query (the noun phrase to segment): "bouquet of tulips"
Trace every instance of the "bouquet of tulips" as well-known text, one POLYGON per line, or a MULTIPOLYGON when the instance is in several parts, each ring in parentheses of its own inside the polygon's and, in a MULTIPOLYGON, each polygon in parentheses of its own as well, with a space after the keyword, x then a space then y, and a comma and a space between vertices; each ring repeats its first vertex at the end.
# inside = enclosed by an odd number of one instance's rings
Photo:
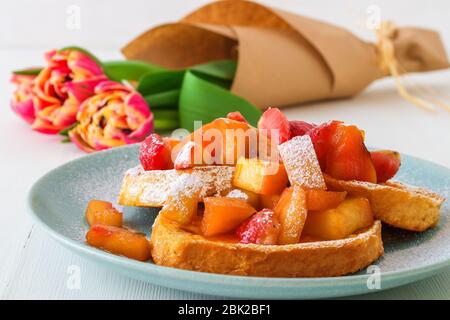
POLYGON ((66 137, 63 141, 72 141, 83 151, 91 152, 142 141, 152 131, 166 132, 181 127, 191 130, 194 119, 208 122, 231 111, 240 110, 254 125, 260 115, 260 111, 245 100, 228 92, 236 67, 235 60, 215 61, 181 70, 174 71, 152 64, 136 61, 115 61, 103 62, 84 49, 76 47, 70 47, 57 50, 53 50, 45 54, 46 66, 42 68, 27 69, 13 72, 12 81, 16 86, 11 103, 12 110, 30 124, 33 130, 47 134, 59 134, 66 137), (188 105, 203 111, 200 118, 197 113, 179 119, 179 109, 188 105))
POLYGON ((434 105, 449 107, 434 99, 430 102, 409 93, 403 84, 402 75, 409 72, 423 72, 445 69, 450 66, 445 49, 438 33, 427 29, 411 27, 397 27, 392 23, 384 22, 377 28, 377 43, 363 41, 345 29, 309 18, 267 7, 261 4, 245 0, 212 1, 175 23, 168 23, 151 28, 127 44, 121 51, 128 60, 102 62, 85 50, 75 47, 52 51, 46 54, 47 67, 14 72, 12 81, 18 86, 12 101, 13 110, 31 123, 34 130, 45 133, 64 135, 82 149, 89 152, 141 141, 152 131, 169 131, 179 127, 192 131, 195 121, 209 122, 237 110, 254 126, 258 120, 262 109, 273 106, 286 106, 312 101, 350 97, 359 93, 375 80, 389 76, 393 77, 399 93, 403 98, 425 109, 434 110, 434 105))

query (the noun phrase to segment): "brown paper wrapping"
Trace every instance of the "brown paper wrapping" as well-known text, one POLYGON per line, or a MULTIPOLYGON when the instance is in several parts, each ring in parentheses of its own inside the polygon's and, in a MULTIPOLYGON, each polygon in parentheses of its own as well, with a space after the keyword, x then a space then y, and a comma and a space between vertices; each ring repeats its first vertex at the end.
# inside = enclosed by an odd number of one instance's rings
MULTIPOLYGON (((257 3, 240 0, 229 0, 213 2, 191 13, 177 23, 167 24, 152 28, 132 41, 122 50, 126 58, 141 60, 175 69, 219 59, 238 59, 238 65, 231 91, 245 98, 260 108, 271 106, 283 106, 310 101, 353 96, 361 91, 375 80, 388 75, 376 45, 361 40, 345 29, 315 20, 275 9, 269 8, 257 3)), ((392 39, 398 64, 402 72, 421 72, 447 68, 449 65, 446 53, 438 33, 430 30, 415 28, 397 28, 392 39)))

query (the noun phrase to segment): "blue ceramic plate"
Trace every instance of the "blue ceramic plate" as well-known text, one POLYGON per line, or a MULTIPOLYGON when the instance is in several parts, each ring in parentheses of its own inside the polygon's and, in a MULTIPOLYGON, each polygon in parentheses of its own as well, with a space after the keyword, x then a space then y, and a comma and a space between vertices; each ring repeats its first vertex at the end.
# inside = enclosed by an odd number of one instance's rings
MULTIPOLYGON (((270 278, 231 276, 188 271, 159 266, 149 262, 140 262, 107 253, 88 246, 84 239, 88 226, 84 218, 84 210, 88 201, 94 198, 108 200, 114 203, 120 187, 123 173, 129 168, 138 164, 138 148, 134 145, 93 154, 68 163, 50 172, 34 184, 29 195, 29 204, 33 216, 40 226, 54 238, 70 249, 105 267, 114 269, 128 276, 168 287, 207 294, 243 298, 320 298, 352 295, 370 292, 367 283, 371 274, 365 270, 353 275, 330 278, 270 278)), ((381 289, 387 289, 409 283, 431 276, 450 264, 450 227, 449 222, 450 208, 446 203, 441 211, 441 221, 438 227, 424 233, 412 233, 383 226, 383 239, 385 246, 385 254, 376 264, 381 272, 381 289)), ((403 155, 403 164, 397 177, 399 181, 425 187, 439 193, 446 198, 450 198, 450 169, 409 156, 403 155)), ((124 208, 126 224, 148 235, 158 210, 129 207, 124 208)))

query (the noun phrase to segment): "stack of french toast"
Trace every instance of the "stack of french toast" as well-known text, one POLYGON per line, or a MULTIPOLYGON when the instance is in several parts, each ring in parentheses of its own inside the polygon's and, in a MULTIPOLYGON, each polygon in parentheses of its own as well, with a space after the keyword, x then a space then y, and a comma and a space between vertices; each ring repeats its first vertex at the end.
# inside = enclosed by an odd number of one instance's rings
POLYGON ((127 171, 124 176, 118 203, 127 206, 162 207, 152 227, 148 256, 158 265, 212 273, 272 277, 323 277, 344 275, 356 272, 375 262, 384 252, 382 237, 382 222, 395 227, 416 232, 422 232, 439 224, 440 208, 444 199, 433 192, 391 181, 399 169, 401 162, 399 153, 387 150, 369 151, 364 144, 365 132, 356 127, 339 121, 331 121, 318 125, 301 121, 289 121, 279 109, 271 108, 264 112, 257 127, 250 126, 240 113, 235 112, 204 125, 182 139, 164 138, 152 133, 140 146, 140 165, 127 171))

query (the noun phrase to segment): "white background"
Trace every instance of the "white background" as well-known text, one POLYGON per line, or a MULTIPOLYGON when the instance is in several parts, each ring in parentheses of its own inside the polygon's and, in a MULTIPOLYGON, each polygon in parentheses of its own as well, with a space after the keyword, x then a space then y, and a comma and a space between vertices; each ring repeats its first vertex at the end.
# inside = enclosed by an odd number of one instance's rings
MULTIPOLYGON (((0 298, 206 298, 205 296, 171 290, 128 279, 92 264, 61 247, 48 238, 38 227, 34 227, 28 215, 25 201, 28 190, 34 181, 47 171, 67 161, 84 155, 72 145, 58 143, 59 138, 35 133, 10 111, 9 104, 12 87, 8 82, 11 70, 31 66, 37 66, 43 63, 42 53, 50 49, 74 44, 90 49, 102 59, 117 59, 121 57, 119 50, 125 43, 151 26, 176 20, 207 1, 179 0, 150 1, 140 0, 83 0, 11 0, 0 2, 0 200, 0 298), (72 265, 80 266, 82 287, 77 291, 67 288, 68 267, 72 265), (80 29, 70 28, 70 13, 74 6, 80 9, 80 29)), ((362 94, 353 99, 300 106, 286 110, 288 117, 318 122, 330 119, 341 119, 365 128, 368 145, 394 149, 450 167, 450 113, 441 112, 431 114, 418 109, 399 98, 390 79, 377 82, 362 94)), ((383 19, 392 19, 400 25, 418 25, 439 30, 446 46, 450 48, 450 1, 417 1, 317 0, 313 1, 283 0, 260 2, 345 26, 366 40, 374 40, 373 33, 365 28, 366 10, 369 5, 379 5, 383 19)), ((445 273, 409 286, 370 295, 364 298, 450 298, 450 269, 445 273)), ((409 78, 418 83, 431 86, 450 101, 450 70, 424 75, 414 75, 409 78)))

